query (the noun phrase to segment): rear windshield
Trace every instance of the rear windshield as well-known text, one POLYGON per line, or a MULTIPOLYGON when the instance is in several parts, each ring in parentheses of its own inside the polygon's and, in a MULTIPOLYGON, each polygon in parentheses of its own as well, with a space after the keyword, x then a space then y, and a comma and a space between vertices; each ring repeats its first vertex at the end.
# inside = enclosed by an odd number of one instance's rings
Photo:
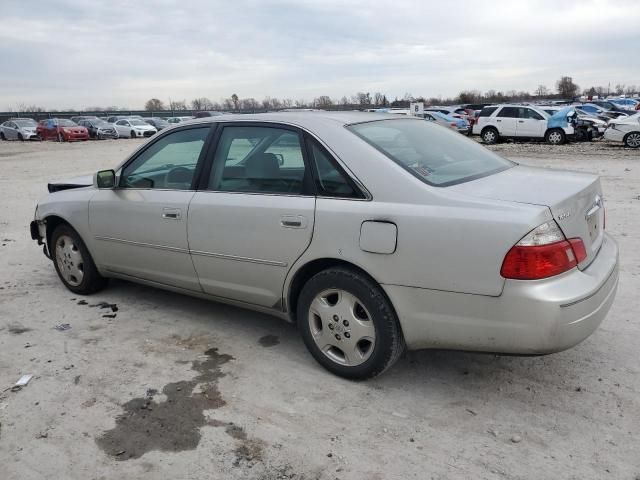
POLYGON ((429 185, 444 187, 487 176, 509 168, 515 164, 495 154, 474 141, 464 137, 455 131, 438 126, 427 121, 408 119, 389 119, 350 125, 347 128, 418 178, 429 185))

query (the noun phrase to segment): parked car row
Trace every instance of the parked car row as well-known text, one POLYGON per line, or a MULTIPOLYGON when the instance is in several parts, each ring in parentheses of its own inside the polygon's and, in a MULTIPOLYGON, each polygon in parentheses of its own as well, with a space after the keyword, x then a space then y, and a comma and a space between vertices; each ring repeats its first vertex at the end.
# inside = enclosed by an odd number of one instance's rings
POLYGON ((558 145, 570 141, 589 141, 601 137, 611 140, 623 142, 629 148, 640 148, 640 115, 632 110, 604 110, 599 108, 599 113, 589 108, 591 104, 580 104, 560 106, 556 105, 508 104, 485 106, 476 116, 471 131, 471 135, 479 135, 485 144, 493 144, 505 139, 522 139, 543 140, 551 144, 558 145), (598 115, 605 112, 609 115, 598 115))

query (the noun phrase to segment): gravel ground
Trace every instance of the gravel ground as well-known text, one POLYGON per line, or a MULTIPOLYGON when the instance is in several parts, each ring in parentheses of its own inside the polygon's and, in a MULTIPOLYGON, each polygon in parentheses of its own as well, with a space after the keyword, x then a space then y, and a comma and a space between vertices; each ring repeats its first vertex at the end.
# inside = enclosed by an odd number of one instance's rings
POLYGON ((602 176, 607 208, 607 229, 619 240, 622 258, 619 294, 607 319, 594 335, 572 350, 550 356, 525 358, 441 351, 410 352, 382 377, 363 383, 346 382, 323 371, 306 352, 294 327, 272 317, 118 281, 96 296, 80 298, 63 288, 51 264, 29 238, 28 227, 37 199, 45 194, 47 181, 112 167, 141 142, 135 139, 74 144, 2 142, 0 146, 0 476, 2 480, 53 479, 399 479, 640 479, 640 370, 638 366, 640 253, 636 243, 640 235, 640 152, 605 143, 579 144, 554 147, 542 144, 501 144, 490 148, 525 164, 592 172, 602 176), (23 373, 35 375, 26 387, 14 392, 9 389, 23 373), (70 324, 68 331, 53 329, 59 324, 70 324))

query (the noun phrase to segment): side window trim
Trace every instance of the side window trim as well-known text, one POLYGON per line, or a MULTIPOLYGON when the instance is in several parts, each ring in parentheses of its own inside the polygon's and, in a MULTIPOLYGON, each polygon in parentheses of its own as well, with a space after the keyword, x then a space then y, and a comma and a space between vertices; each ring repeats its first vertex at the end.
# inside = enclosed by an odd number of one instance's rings
POLYGON ((274 122, 244 121, 237 121, 235 122, 215 122, 215 132, 212 136, 207 157, 197 184, 195 190, 202 192, 217 192, 237 194, 296 196, 315 196, 316 194, 312 173, 311 159, 307 151, 306 144, 304 137, 306 133, 301 129, 291 125, 274 122), (217 168, 215 161, 215 156, 225 127, 243 127, 272 128, 278 129, 288 130, 297 134, 299 138, 305 171, 303 179, 303 191, 298 193, 256 192, 238 192, 214 190, 209 188, 209 180, 213 169, 217 168))
POLYGON ((312 164, 311 173, 313 180, 314 190, 316 197, 349 200, 367 200, 371 196, 363 190, 359 181, 355 181, 350 173, 345 170, 340 162, 335 157, 322 143, 307 132, 305 132, 304 137, 306 154, 312 164), (346 181, 349 185, 356 193, 357 197, 348 197, 336 195, 323 195, 318 190, 316 186, 318 181, 318 175, 316 161, 312 151, 312 145, 315 142, 328 158, 331 164, 346 181))
POLYGON ((117 190, 121 188, 128 190, 149 190, 147 188, 122 187, 123 176, 122 174, 126 168, 153 145, 167 136, 181 131, 204 128, 209 128, 207 135, 196 164, 196 168, 194 172, 194 177, 190 189, 191 191, 196 190, 199 181, 199 177, 202 173, 203 165, 208 157, 207 156, 215 129, 215 124, 196 124, 181 128, 174 128, 160 135, 151 142, 147 143, 141 149, 137 151, 118 168, 117 190))

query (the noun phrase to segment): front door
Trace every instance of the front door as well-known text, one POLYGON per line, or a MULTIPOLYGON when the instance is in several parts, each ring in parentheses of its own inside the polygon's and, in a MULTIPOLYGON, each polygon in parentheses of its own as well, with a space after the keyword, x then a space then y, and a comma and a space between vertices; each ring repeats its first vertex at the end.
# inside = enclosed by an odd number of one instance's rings
POLYGON ((266 124, 236 125, 226 124, 219 133, 216 150, 211 171, 204 179, 204 190, 196 192, 189 209, 188 237, 193 261, 204 291, 215 296, 238 300, 263 306, 279 308, 285 276, 291 266, 310 244, 314 223, 315 198, 311 193, 312 187, 310 173, 304 153, 302 137, 297 131, 286 127, 266 124))
POLYGON ((546 129, 547 122, 544 117, 532 109, 527 107, 518 107, 518 112, 519 110, 516 135, 520 137, 539 138, 543 137, 546 129))
POLYGON ((125 165, 120 173, 119 186, 115 189, 101 190, 91 199, 89 207, 90 230, 94 238, 96 260, 108 270, 138 278, 192 290, 201 290, 190 256, 187 235, 187 220, 189 204, 194 195, 193 183, 198 162, 203 162, 205 142, 211 129, 208 125, 181 129, 160 137, 125 165))

